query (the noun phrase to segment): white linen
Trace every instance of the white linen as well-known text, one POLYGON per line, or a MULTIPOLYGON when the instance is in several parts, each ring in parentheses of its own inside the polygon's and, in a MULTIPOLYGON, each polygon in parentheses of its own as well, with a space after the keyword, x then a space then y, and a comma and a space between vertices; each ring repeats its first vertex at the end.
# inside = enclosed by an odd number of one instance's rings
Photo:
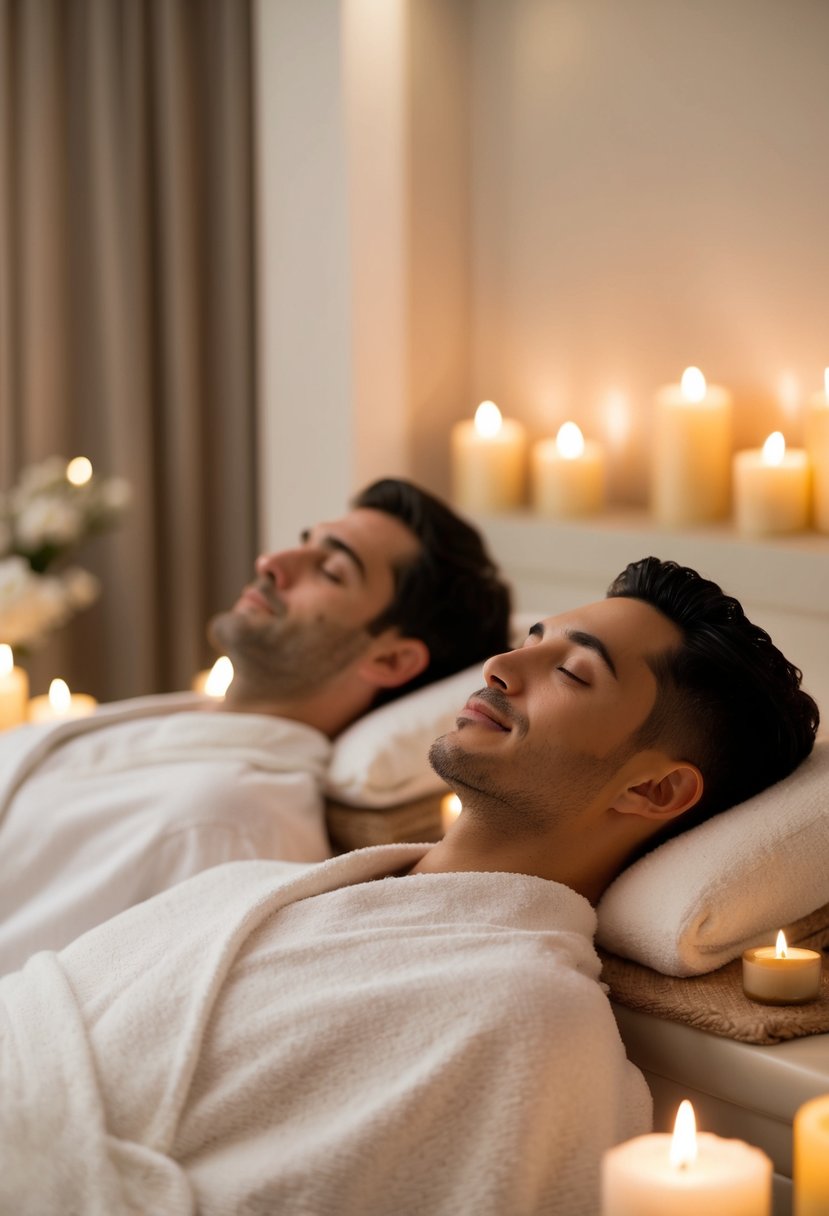
POLYGON ((40 954, 0 985, 0 1210, 40 1216, 141 1214, 394 1216, 596 1216, 600 1154, 612 1143, 649 1129, 651 1102, 641 1075, 625 1058, 591 943, 596 918, 587 900, 558 884, 520 875, 466 873, 388 877, 423 855, 427 845, 391 845, 351 853, 311 868, 247 861, 210 870, 88 933, 60 955, 40 954))
POLYGON ((829 737, 818 738, 812 753, 788 778, 654 850, 621 874, 608 888, 598 906, 598 943, 609 950, 671 976, 688 976, 711 971, 740 956, 750 946, 773 943, 777 930, 829 903, 829 737))
POLYGON ((331 744, 321 733, 305 725, 263 715, 224 713, 202 696, 185 694, 142 698, 106 706, 91 717, 55 724, 28 726, 0 736, 0 974, 16 968, 35 950, 62 947, 81 933, 122 910, 206 868, 229 860, 268 857, 314 861, 330 856, 321 786, 331 744))

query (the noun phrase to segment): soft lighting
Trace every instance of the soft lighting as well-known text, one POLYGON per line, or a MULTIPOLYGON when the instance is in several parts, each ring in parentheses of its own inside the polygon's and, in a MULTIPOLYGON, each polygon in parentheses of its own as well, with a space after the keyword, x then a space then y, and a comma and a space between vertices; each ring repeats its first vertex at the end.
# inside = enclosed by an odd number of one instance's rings
POLYGON ((690 1101, 683 1100, 678 1109, 670 1151, 670 1164, 678 1169, 684 1169, 693 1164, 697 1156, 696 1122, 693 1107, 690 1101))
POLYGON ((204 690, 207 695, 218 698, 223 697, 232 681, 234 673, 231 660, 226 656, 221 656, 215 662, 212 667, 205 683, 204 690))
POLYGON ((500 432, 502 425, 502 416, 500 410, 494 402, 488 400, 479 404, 474 417, 474 423, 477 434, 483 438, 494 438, 500 432))
POLYGON ((71 694, 67 684, 63 679, 57 678, 51 681, 48 695, 49 703, 53 710, 58 714, 63 714, 71 707, 71 694))
POLYGON ((441 800, 441 822, 443 833, 447 832, 457 819, 462 811, 462 804, 460 799, 456 793, 448 793, 441 800))
POLYGON ((706 380, 701 370, 695 367, 687 367, 682 375, 680 385, 682 396, 687 402, 696 403, 703 401, 706 395, 706 380))
POLYGON ((622 390, 612 390, 608 395, 605 410, 607 433, 611 444, 618 449, 624 447, 629 438, 631 430, 631 410, 629 400, 622 390))
POLYGON ((777 431, 770 434, 765 441, 762 450, 762 464, 769 466, 779 466, 783 463, 786 448, 784 435, 781 432, 777 431))
POLYGON ((829 401, 829 367, 824 369, 824 393, 829 401))
POLYGON ((9 675, 13 669, 14 662, 12 648, 6 643, 0 645, 0 677, 9 675))
POLYGON ((87 483, 91 479, 93 471, 91 462, 88 458, 81 456, 72 459, 68 464, 66 470, 66 476, 68 481, 75 486, 81 486, 87 483))
POLYGON ((585 445, 581 429, 573 422, 569 421, 562 424, 557 434, 556 445, 558 452, 564 459, 576 459, 583 455, 585 445))
POLYGON ((788 952, 788 946, 784 932, 780 930, 777 935, 775 951, 775 958, 785 959, 789 957, 788 952))

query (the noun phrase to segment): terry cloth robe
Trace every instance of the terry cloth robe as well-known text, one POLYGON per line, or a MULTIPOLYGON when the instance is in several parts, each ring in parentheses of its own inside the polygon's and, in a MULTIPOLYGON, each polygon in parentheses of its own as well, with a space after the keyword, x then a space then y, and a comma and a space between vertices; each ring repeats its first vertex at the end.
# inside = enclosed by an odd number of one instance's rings
POLYGON ((0 735, 0 975, 18 967, 37 949, 58 949, 109 917, 209 867, 226 861, 266 857, 318 861, 332 855, 325 829, 322 783, 332 747, 327 737, 309 726, 264 715, 221 712, 207 698, 188 693, 141 698, 104 706, 92 716, 58 723, 25 726, 0 735))
POLYGON ((248 861, 212 869, 95 929, 59 954, 40 953, 0 985, 0 1211, 22 1216, 393 1216, 597 1216, 600 1155, 612 1144, 650 1129, 650 1100, 642 1075, 627 1060, 599 975, 600 964, 592 945, 596 914, 585 899, 564 886, 534 877, 494 873, 391 875, 422 857, 428 845, 390 845, 356 851, 312 867, 248 861))

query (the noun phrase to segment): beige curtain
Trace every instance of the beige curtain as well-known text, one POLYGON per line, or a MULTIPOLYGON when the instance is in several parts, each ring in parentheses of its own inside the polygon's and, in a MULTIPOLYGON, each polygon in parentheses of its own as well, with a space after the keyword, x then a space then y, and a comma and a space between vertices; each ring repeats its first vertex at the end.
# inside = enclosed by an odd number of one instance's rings
POLYGON ((0 0, 0 488, 8 488, 24 465, 53 454, 89 456, 99 472, 126 477, 135 497, 127 524, 89 543, 78 559, 104 584, 100 602, 61 631, 29 665, 37 692, 57 673, 104 700, 188 686, 193 673, 209 661, 203 630, 208 616, 231 602, 249 576, 255 543, 255 434, 251 34, 250 0, 0 0))

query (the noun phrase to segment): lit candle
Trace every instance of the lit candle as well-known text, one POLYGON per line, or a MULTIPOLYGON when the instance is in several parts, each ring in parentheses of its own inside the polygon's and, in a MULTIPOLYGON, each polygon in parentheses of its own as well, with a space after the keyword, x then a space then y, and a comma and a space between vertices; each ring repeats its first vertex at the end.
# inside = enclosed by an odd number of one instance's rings
POLYGON ((211 669, 199 672, 194 678, 192 684, 193 691, 204 693, 218 699, 223 698, 233 678, 234 673, 231 660, 226 656, 220 656, 214 663, 211 669))
POLYGON ((829 1209, 829 1095, 823 1095, 811 1100, 799 1108, 795 1115, 793 1127, 794 1142, 793 1155, 794 1216, 825 1216, 829 1209))
POLYGON ((651 495, 653 513, 659 522, 672 526, 684 526, 712 521, 727 516, 730 500, 731 428, 731 395, 725 388, 707 384, 701 371, 694 367, 685 369, 680 384, 664 385, 656 394, 652 462, 651 495))
POLYGON ((829 532, 829 367, 824 372, 824 390, 815 394, 810 398, 806 421, 806 446, 812 466, 812 500, 814 525, 818 531, 829 532))
POLYGON ((653 1134, 638 1137, 606 1151, 602 1161, 602 1216, 697 1216, 709 1210, 719 1216, 771 1216, 772 1163, 762 1151, 739 1140, 726 1140, 709 1133, 696 1134, 693 1106, 685 1100, 678 1111, 673 1137, 667 1134, 653 1134))
POLYGON ((97 706, 97 700, 89 694, 71 693, 65 681, 61 679, 53 679, 50 685, 48 695, 39 695, 30 700, 28 710, 29 722, 41 722, 54 721, 86 716, 92 713, 97 706))
POLYGON ((451 443, 453 499, 462 510, 488 512, 507 510, 519 506, 524 499, 526 447, 525 429, 518 421, 502 417, 500 410, 492 401, 485 401, 479 405, 473 421, 461 421, 452 428, 451 443))
POLYGON ((26 721, 29 690, 29 682, 27 672, 14 664, 12 648, 6 643, 0 645, 0 730, 4 730, 18 725, 26 721))
POLYGON ((456 793, 450 793, 441 798, 441 821, 444 835, 458 818, 462 810, 462 804, 460 799, 456 793))
POLYGON ((742 981, 745 994, 753 1001, 775 1005, 803 1004, 816 999, 820 991, 822 958, 820 953, 812 950, 788 946, 782 929, 778 934, 775 946, 757 947, 745 950, 742 957, 742 981))
POLYGON ((74 458, 68 462, 66 470, 66 476, 68 481, 72 484, 78 487, 86 484, 91 480, 93 472, 92 464, 88 458, 83 456, 74 458))
POLYGON ((773 432, 766 440, 762 449, 750 449, 736 453, 733 461, 735 516, 737 529, 741 532, 759 535, 796 532, 808 527, 810 503, 810 474, 808 457, 805 449, 787 449, 782 432, 773 432))
POLYGON ((605 459, 603 447, 595 441, 585 441, 579 427, 573 422, 568 421, 561 426, 555 439, 544 439, 534 445, 532 453, 532 499, 535 510, 542 515, 557 518, 567 518, 591 515, 600 511, 604 505, 605 491, 605 459))

